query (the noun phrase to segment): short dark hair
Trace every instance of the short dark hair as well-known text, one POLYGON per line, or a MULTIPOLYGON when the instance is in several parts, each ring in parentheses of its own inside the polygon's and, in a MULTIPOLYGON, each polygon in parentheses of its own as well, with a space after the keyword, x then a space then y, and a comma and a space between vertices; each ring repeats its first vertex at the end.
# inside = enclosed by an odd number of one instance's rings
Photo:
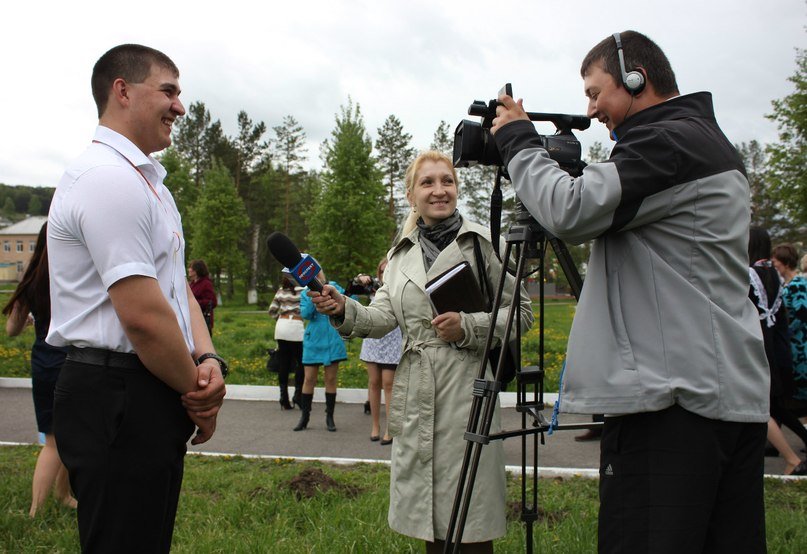
POLYGON ((112 48, 100 57, 94 66, 91 81, 92 92, 97 108, 99 119, 106 109, 111 86, 116 79, 122 78, 131 83, 142 83, 150 74, 154 64, 173 72, 175 76, 179 77, 179 70, 172 60, 165 54, 157 50, 146 46, 135 44, 124 44, 112 48))
POLYGON ((199 278, 206 277, 210 274, 207 265, 203 260, 198 259, 196 260, 192 260, 189 265, 193 270, 199 278))
POLYGON ((789 269, 794 270, 796 269, 799 261, 799 257, 796 249, 792 244, 786 243, 784 244, 780 244, 774 247, 772 251, 771 257, 776 259, 789 269))
MULTIPOLYGON (((656 93, 661 96, 670 96, 679 93, 675 75, 668 59, 658 45, 645 35, 637 32, 628 30, 620 33, 626 70, 630 71, 639 68, 643 69, 647 80, 652 84, 656 93)), ((617 51, 616 43, 613 36, 609 36, 592 48, 583 60, 580 71, 583 78, 587 75, 592 65, 600 63, 605 72, 612 76, 618 85, 622 85, 622 76, 617 51)))

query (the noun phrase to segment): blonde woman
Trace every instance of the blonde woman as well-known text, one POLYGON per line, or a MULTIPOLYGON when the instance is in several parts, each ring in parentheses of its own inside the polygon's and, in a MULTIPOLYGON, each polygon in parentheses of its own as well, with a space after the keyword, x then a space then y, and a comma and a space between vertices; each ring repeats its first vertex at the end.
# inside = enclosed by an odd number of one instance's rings
MULTIPOLYGON (((372 305, 365 307, 326 285, 321 294, 309 293, 319 312, 329 315, 343 336, 380 338, 398 325, 403 335, 403 353, 394 378, 388 430, 392 438, 389 523, 394 531, 426 541, 426 552, 442 552, 456 490, 465 443, 464 436, 472 400, 472 387, 481 359, 487 357, 483 344, 489 327, 494 324, 497 337, 501 337, 512 296, 506 295, 498 314, 448 312, 435 316, 423 286, 428 280, 465 260, 475 269, 474 242, 481 245, 486 280, 496 282, 502 270, 486 229, 463 218, 457 210, 458 187, 456 174, 450 159, 438 151, 427 151, 419 155, 406 172, 406 196, 411 208, 400 238, 389 252, 384 284, 378 291, 372 305)), ((483 448, 463 537, 462 553, 492 553, 492 540, 506 534, 504 454, 499 440, 483 448)), ((531 326, 533 319, 529 298, 522 287, 519 317, 522 333, 531 326)), ((509 276, 505 292, 514 290, 513 278, 509 276)), ((499 430, 498 410, 490 432, 499 430)))

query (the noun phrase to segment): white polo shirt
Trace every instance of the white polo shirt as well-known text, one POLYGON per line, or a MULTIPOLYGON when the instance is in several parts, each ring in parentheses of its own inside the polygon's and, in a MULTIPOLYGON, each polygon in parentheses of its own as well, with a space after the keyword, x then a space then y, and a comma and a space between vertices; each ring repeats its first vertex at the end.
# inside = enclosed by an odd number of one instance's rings
POLYGON ((185 246, 180 217, 172 196, 163 183, 167 172, 157 160, 146 155, 124 136, 103 126, 98 126, 93 142, 82 155, 69 166, 58 184, 49 212, 47 240, 50 275, 51 321, 47 342, 56 346, 96 347, 121 352, 134 352, 134 347, 125 334, 107 293, 110 286, 124 277, 139 275, 155 278, 174 312, 190 353, 193 347, 185 274, 185 246))

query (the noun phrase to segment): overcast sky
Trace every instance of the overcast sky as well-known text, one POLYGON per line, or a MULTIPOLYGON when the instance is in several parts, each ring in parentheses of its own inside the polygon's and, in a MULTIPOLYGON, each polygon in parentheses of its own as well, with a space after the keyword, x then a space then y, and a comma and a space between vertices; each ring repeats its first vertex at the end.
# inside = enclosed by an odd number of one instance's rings
MULTIPOLYGON (((613 32, 632 29, 644 32, 659 44, 671 60, 682 93, 711 90, 719 123, 732 142, 775 141, 777 127, 763 116, 771 112, 771 101, 794 91, 788 77, 794 73, 796 48, 807 48, 807 5, 804 0, 679 0, 674 2, 538 0, 506 1, 420 1, 300 0, 296 2, 196 1, 152 1, 118 3, 83 0, 76 2, 6 2, 3 7, 0 43, 3 76, 0 87, 0 183, 55 186, 66 164, 85 149, 98 122, 89 87, 91 68, 99 56, 114 45, 137 41, 168 53, 181 70, 182 102, 203 101, 230 136, 236 131, 236 114, 241 110, 270 129, 290 113, 307 132, 309 167, 319 167, 319 145, 333 130, 335 115, 350 97, 360 105, 369 134, 375 139, 377 130, 391 113, 399 117, 417 149, 427 148, 441 119, 456 127, 473 99, 490 100, 506 80, 513 83, 515 96, 524 98, 527 111, 585 113, 585 102, 578 66, 590 47, 613 32)), ((585 152, 594 141, 610 144, 605 128, 595 121, 589 131, 577 133, 585 152)))

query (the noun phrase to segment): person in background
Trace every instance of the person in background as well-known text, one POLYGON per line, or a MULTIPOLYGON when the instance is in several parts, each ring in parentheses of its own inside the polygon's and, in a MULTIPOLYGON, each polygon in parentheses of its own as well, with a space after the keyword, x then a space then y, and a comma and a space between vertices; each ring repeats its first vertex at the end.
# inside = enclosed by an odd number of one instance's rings
POLYGON ((759 227, 751 227, 748 246, 750 287, 749 296, 758 310, 768 364, 771 376, 770 395, 771 417, 768 422, 768 439, 786 461, 785 475, 807 475, 807 463, 801 461, 786 441, 777 423, 783 423, 799 435, 802 440, 807 440, 807 431, 791 413, 784 406, 783 400, 793 395, 793 376, 787 317, 787 311, 782 300, 782 288, 779 275, 770 260, 771 248, 770 238, 766 230, 759 227))
MULTIPOLYGON (((368 375, 368 395, 372 420, 370 441, 380 441, 381 446, 393 443, 388 430, 389 414, 395 370, 400 360, 402 347, 401 329, 397 327, 380 339, 367 338, 363 339, 359 358, 365 363, 368 375), (380 425, 381 391, 382 387, 384 392, 386 415, 386 427, 383 437, 380 436, 380 425)), ((383 275, 387 265, 387 260, 385 256, 380 262, 377 268, 377 281, 383 285, 383 275)), ((367 275, 362 274, 356 277, 363 285, 371 285, 372 279, 367 275)), ((374 294, 370 297, 372 302, 374 294)))
POLYGON ((203 260, 192 260, 189 265, 188 270, 188 274, 191 290, 202 311, 203 316, 209 332, 212 338, 214 322, 214 310, 217 305, 217 298, 213 284, 209 276, 209 270, 203 260))
MULTIPOLYGON (((324 367, 326 410, 326 426, 329 432, 337 431, 334 419, 334 413, 337 391, 337 375, 339 363, 347 359, 346 347, 344 341, 330 324, 327 316, 318 313, 310 297, 306 294, 307 290, 301 294, 301 316, 309 322, 305 329, 303 341, 303 360, 305 376, 301 396, 301 417, 294 431, 301 431, 307 428, 309 421, 315 387, 318 379, 319 368, 324 367)), ((324 272, 320 271, 317 279, 322 283, 327 283, 324 272)), ((335 282, 328 284, 341 292, 345 290, 335 282)))
POLYGON ((277 354, 280 358, 280 365, 278 369, 278 376, 280 392, 280 405, 282 409, 293 409, 293 404, 300 405, 300 398, 304 377, 304 373, 302 361, 304 326, 300 311, 300 296, 303 288, 296 285, 284 274, 280 287, 273 298, 268 310, 269 316, 276 319, 274 337, 278 346, 277 354), (288 381, 290 373, 294 373, 294 393, 290 403, 288 392, 288 381))
MULTIPOLYGON (((394 379, 388 426, 394 440, 391 457, 389 524, 394 531, 425 541, 427 553, 443 552, 466 443, 464 436, 472 402, 472 388, 482 362, 488 355, 484 348, 487 331, 493 324, 496 338, 501 341, 515 286, 514 278, 508 274, 501 309, 497 314, 449 312, 436 315, 424 289, 426 282, 465 260, 476 270, 475 243, 480 245, 484 275, 477 275, 493 284, 499 278, 502 266, 494 252, 489 230, 462 217, 457 209, 458 188, 456 173, 450 158, 437 151, 425 151, 414 160, 405 173, 406 196, 411 208, 400 238, 389 252, 384 284, 377 292, 373 303, 366 307, 331 286, 324 286, 321 294, 309 293, 319 313, 328 314, 342 336, 380 338, 399 326, 403 336, 403 351, 394 379)), ((493 540, 506 533, 504 456, 501 441, 494 441, 482 450, 461 546, 463 554, 493 552, 493 540)), ((522 285, 517 319, 524 334, 534 321, 529 298, 522 285)), ((498 405, 493 417, 491 434, 501 429, 498 405)), ((489 363, 486 377, 493 378, 489 363)))
POLYGON ((798 263, 798 254, 794 246, 790 244, 785 244, 774 247, 771 258, 774 266, 784 281, 784 287, 782 295, 783 301, 788 313, 791 349, 793 365, 795 391, 792 398, 788 399, 788 403, 800 417, 807 415, 807 279, 804 275, 807 270, 807 256, 802 257, 801 263, 802 275, 797 271, 798 263))
POLYGON ((50 320, 49 276, 46 239, 47 223, 40 230, 33 254, 21 281, 3 309, 3 314, 7 315, 6 331, 9 336, 18 336, 31 321, 29 313, 33 316, 35 339, 31 351, 31 377, 33 398, 38 431, 45 435, 45 444, 38 456, 32 482, 32 500, 28 516, 33 517, 46 500, 52 489, 58 502, 76 508, 76 500, 71 495, 67 472, 59 457, 53 432, 53 409, 55 385, 66 354, 66 349, 51 346, 45 342, 50 320))

